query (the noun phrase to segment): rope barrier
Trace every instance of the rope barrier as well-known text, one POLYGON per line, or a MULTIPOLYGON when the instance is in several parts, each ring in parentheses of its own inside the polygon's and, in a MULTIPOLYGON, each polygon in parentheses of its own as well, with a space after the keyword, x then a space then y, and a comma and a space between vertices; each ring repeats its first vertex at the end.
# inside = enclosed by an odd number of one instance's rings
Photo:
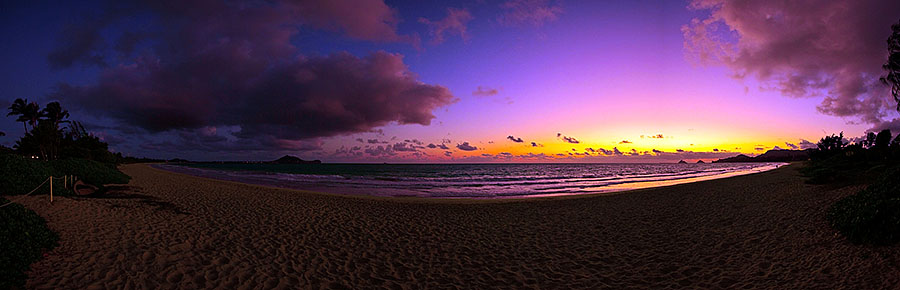
MULTIPOLYGON (((52 178, 52 177, 53 176, 49 177, 43 182, 34 189, 28 193, 21 197, 27 196, 35 192, 36 191, 45 184, 52 178)), ((0 208, 4 207, 13 203, 13 202, 11 199, 10 201, 2 205, 0 205, 0 208)))
MULTIPOLYGON (((66 177, 56 177, 50 176, 43 182, 34 189, 26 194, 21 196, 16 196, 19 197, 24 197, 29 195, 35 192, 45 184, 49 181, 50 183, 51 181, 51 190, 50 194, 51 198, 51 203, 52 201, 52 180, 55 179, 66 179, 66 177)), ((10 201, 2 205, 0 205, 0 209, 11 204, 14 202, 10 196, 10 201)), ((68 186, 67 181, 64 181, 65 184, 64 187, 68 186)), ((74 181, 74 178, 71 179, 74 181)))

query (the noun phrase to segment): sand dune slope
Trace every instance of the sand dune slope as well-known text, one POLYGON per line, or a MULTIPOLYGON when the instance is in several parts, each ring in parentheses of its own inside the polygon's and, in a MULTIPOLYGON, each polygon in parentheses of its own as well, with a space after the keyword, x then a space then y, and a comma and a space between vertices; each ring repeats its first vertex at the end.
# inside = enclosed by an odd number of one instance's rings
POLYGON ((47 218, 50 226, 61 234, 61 245, 32 267, 27 284, 29 288, 305 288, 355 288, 382 287, 406 289, 433 288, 622 288, 627 286, 662 288, 895 288, 900 287, 900 247, 873 248, 850 245, 824 224, 824 209, 836 199, 855 190, 851 188, 832 190, 803 184, 793 166, 759 174, 606 196, 502 202, 473 202, 364 198, 314 194, 197 178, 153 169, 145 165, 127 165, 122 170, 134 177, 131 183, 107 198, 58 198, 51 206, 44 197, 30 197, 22 203, 47 218))

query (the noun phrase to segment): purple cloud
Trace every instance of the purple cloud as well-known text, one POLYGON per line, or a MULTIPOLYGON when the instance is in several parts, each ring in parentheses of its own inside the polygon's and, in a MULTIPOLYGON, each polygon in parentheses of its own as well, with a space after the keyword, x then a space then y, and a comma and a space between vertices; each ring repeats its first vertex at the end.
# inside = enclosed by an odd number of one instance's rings
POLYGON ((435 144, 431 143, 426 146, 428 148, 434 149, 437 148, 445 150, 449 150, 450 148, 444 144, 435 144))
POLYGON ((466 33, 467 29, 466 24, 474 18, 467 9, 448 8, 446 17, 440 20, 433 21, 425 18, 419 18, 419 22, 428 26, 432 37, 431 44, 439 44, 445 41, 444 36, 446 34, 455 34, 465 41, 467 41, 468 37, 466 33))
POLYGON ((239 125, 242 130, 235 136, 247 138, 263 135, 292 140, 369 131, 389 123, 428 125, 433 117, 432 110, 452 103, 455 99, 445 87, 424 84, 412 77, 400 55, 378 52, 365 58, 360 58, 344 53, 323 57, 315 57, 264 67, 256 67, 245 58, 209 52, 196 56, 190 62, 167 65, 143 64, 106 69, 96 85, 81 86, 61 85, 54 96, 72 100, 89 110, 153 132, 213 125, 239 125))
POLYGON ((525 141, 520 138, 517 138, 511 135, 506 138, 514 142, 518 143, 522 143, 525 141))
POLYGON ((470 145, 469 142, 463 142, 462 144, 458 144, 456 147, 461 150, 466 151, 473 151, 478 149, 477 147, 473 146, 470 145))
POLYGON ((543 145, 535 142, 530 142, 532 148, 533 147, 543 147, 543 145))
POLYGON ((858 1, 854 0, 820 1, 748 1, 696 0, 691 3, 692 8, 710 12, 708 17, 693 20, 682 28, 687 52, 703 64, 722 64, 729 68, 737 79, 753 78, 762 82, 766 89, 772 89, 791 97, 824 97, 817 109, 824 114, 839 116, 855 116, 868 123, 878 124, 893 105, 887 87, 877 81, 887 54, 885 41, 891 32, 890 26, 897 21, 900 2, 892 0, 858 1))
POLYGON ((817 146, 816 144, 804 139, 801 139, 801 142, 797 145, 802 149, 812 149, 817 148, 817 146))
POLYGON ((789 143, 790 142, 785 142, 785 145, 791 149, 794 150, 800 149, 798 148, 800 147, 795 144, 789 143))
POLYGON ((392 150, 396 152, 413 152, 418 151, 418 148, 406 142, 400 142, 392 145, 392 150))
POLYGON ((623 140, 618 143, 620 144, 630 144, 634 142, 632 142, 627 140, 623 140))
POLYGON ((485 97, 497 95, 499 91, 497 89, 488 87, 478 86, 476 90, 471 94, 474 96, 481 97, 485 97))
POLYGON ((571 137, 565 136, 560 133, 558 133, 557 136, 557 138, 561 139, 565 142, 574 144, 578 144, 581 142, 579 141, 573 137, 571 137))
POLYGON ((129 9, 111 9, 102 17, 72 26, 64 31, 58 47, 47 56, 52 66, 62 68, 77 64, 100 65, 100 73, 95 83, 84 85, 60 84, 50 97, 67 100, 100 117, 112 118, 121 124, 153 132, 185 132, 204 127, 237 127, 230 134, 240 142, 257 139, 273 144, 288 144, 308 139, 363 132, 377 132, 376 128, 391 123, 429 125, 434 116, 431 111, 455 102, 456 98, 445 87, 423 83, 404 63, 402 55, 379 51, 364 57, 344 53, 316 56, 303 56, 290 41, 304 26, 343 31, 348 37, 377 41, 406 41, 396 33, 397 14, 380 0, 359 1, 304 1, 296 3, 273 1, 251 5, 215 1, 176 5, 156 2, 124 4, 129 9), (138 14, 154 16, 158 21, 147 25, 157 32, 130 31, 108 36, 98 32, 138 14))
POLYGON ((510 26, 523 25, 542 26, 544 23, 556 20, 563 11, 562 7, 557 1, 549 0, 511 0, 499 5, 503 12, 498 18, 499 23, 510 26))

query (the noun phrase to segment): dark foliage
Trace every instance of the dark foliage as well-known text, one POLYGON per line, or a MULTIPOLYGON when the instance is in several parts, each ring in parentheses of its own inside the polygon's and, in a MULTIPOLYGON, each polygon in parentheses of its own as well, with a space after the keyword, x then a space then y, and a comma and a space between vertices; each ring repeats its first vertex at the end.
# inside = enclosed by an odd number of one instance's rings
POLYGON ((121 153, 115 153, 116 163, 121 164, 145 163, 162 163, 167 161, 162 159, 157 159, 142 157, 123 156, 121 153))
POLYGON ((892 35, 887 40, 888 52, 889 54, 887 62, 883 65, 883 69, 888 73, 880 79, 881 81, 891 87, 891 92, 894 98, 897 102, 897 110, 900 111, 900 21, 896 24, 892 25, 892 35))
POLYGON ((803 169, 809 183, 846 185, 851 184, 870 184, 866 189, 838 201, 828 209, 827 218, 832 227, 837 230, 852 242, 856 243, 882 245, 900 242, 900 140, 900 136, 891 141, 892 134, 888 129, 877 133, 870 133, 861 142, 848 145, 844 143, 842 134, 827 136, 819 140, 818 149, 811 153, 811 159, 803 169))
POLYGON ((131 177, 123 173, 114 168, 96 161, 81 159, 65 159, 63 160, 55 160, 49 162, 50 166, 57 172, 63 174, 74 175, 86 183, 101 186, 109 184, 127 184, 131 177))
MULTIPOLYGON (((7 154, 0 154, 0 191, 0 195, 18 195, 25 194, 32 190, 42 183, 51 175, 58 176, 62 176, 46 162, 17 155, 7 154)), ((61 186, 56 186, 54 189, 54 194, 65 195, 71 193, 61 186)), ((43 186, 33 194, 49 194, 49 186, 43 186)))
MULTIPOLYGON (((50 176, 75 175, 80 181, 100 187, 109 184, 124 184, 131 180, 129 176, 106 164, 84 159, 72 159, 56 160, 48 162, 11 154, 0 154, 0 186, 3 190, 2 195, 15 195, 26 194, 42 183, 50 176)), ((54 195, 71 195, 72 191, 60 186, 54 186, 54 195)), ((33 194, 49 194, 49 186, 44 185, 33 194)), ((53 182, 60 182, 58 179, 53 182)))
MULTIPOLYGON (((47 227, 45 220, 35 213, 18 204, 11 204, 0 209, 0 289, 23 288, 26 278, 25 272, 29 269, 30 265, 41 258, 43 253, 57 246, 59 237, 47 227)), ((0 204, 5 204, 7 200, 0 197, 0 204)))
POLYGON ((845 198, 832 205, 828 211, 827 216, 829 223, 851 241, 857 243, 884 245, 900 242, 900 167, 894 167, 875 182, 859 193, 845 198))

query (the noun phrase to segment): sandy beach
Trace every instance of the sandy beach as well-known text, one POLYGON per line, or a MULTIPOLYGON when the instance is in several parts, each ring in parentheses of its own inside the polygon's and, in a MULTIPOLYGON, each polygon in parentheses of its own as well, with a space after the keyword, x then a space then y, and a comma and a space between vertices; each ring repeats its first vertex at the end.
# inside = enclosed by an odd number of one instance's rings
POLYGON ((725 288, 840 288, 885 289, 900 287, 900 246, 878 247, 852 245, 826 225, 824 214, 828 205, 860 188, 833 188, 803 184, 796 165, 758 174, 607 195, 491 201, 406 199, 340 196, 218 181, 163 171, 139 164, 120 168, 134 179, 104 198, 62 197, 49 204, 46 196, 27 197, 21 202, 47 219, 49 226, 60 234, 60 245, 32 267, 26 287, 42 289, 71 288, 116 288, 139 289, 174 288, 362 288, 381 287, 403 289, 438 288, 725 288))

